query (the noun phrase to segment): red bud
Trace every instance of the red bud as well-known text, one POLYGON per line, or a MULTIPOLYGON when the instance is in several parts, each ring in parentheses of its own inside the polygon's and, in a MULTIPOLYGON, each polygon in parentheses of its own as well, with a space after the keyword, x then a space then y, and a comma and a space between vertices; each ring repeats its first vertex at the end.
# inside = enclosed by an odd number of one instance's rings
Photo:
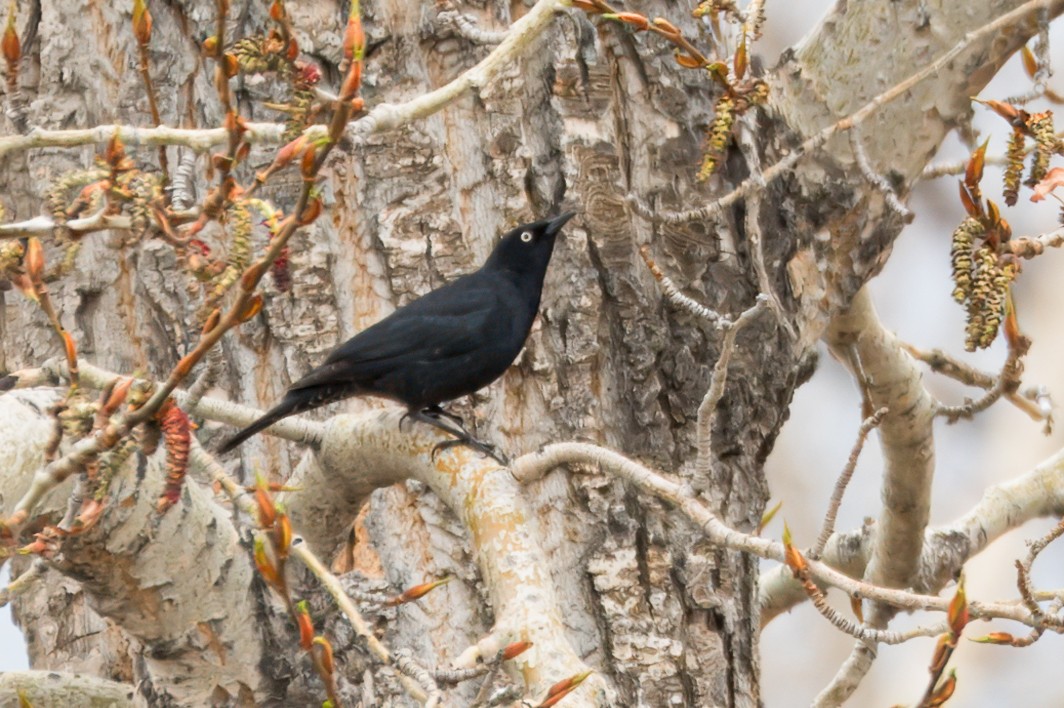
POLYGON ((140 45, 147 45, 150 40, 153 23, 152 17, 146 6, 144 0, 134 0, 132 19, 134 35, 140 45))
POLYGON ((20 42, 15 25, 15 19, 14 6, 9 13, 6 27, 0 45, 6 62, 10 65, 16 64, 21 59, 21 49, 20 42))

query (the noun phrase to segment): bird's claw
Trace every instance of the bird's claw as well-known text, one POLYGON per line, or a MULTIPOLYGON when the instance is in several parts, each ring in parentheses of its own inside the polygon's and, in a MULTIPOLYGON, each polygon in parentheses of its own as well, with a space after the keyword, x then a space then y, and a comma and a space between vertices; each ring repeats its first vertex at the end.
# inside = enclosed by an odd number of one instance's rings
POLYGON ((431 457, 434 463, 438 454, 447 449, 458 446, 466 446, 482 454, 492 458, 504 466, 509 466, 509 460, 507 456, 499 450, 495 445, 477 440, 473 438, 466 439, 457 439, 442 441, 433 446, 431 457))

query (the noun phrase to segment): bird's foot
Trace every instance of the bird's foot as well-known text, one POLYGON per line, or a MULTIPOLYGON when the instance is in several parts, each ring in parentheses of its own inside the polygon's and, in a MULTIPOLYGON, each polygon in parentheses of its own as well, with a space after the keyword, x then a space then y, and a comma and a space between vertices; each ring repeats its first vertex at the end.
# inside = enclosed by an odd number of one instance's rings
POLYGON ((432 406, 413 412, 408 412, 403 418, 423 422, 454 436, 455 440, 449 440, 438 443, 433 447, 432 454, 433 462, 438 453, 455 446, 463 445, 494 459, 504 466, 509 464, 508 458, 494 445, 478 440, 465 429, 461 418, 444 410, 438 406, 432 406))
POLYGON ((460 428, 464 430, 464 421, 460 416, 445 409, 438 405, 426 407, 423 411, 426 415, 435 419, 446 418, 455 424, 460 428))
POLYGON ((458 446, 465 446, 492 458, 504 466, 509 466, 509 459, 496 445, 484 442, 470 436, 466 436, 452 440, 442 441, 433 446, 432 455, 433 462, 439 453, 450 448, 458 446))

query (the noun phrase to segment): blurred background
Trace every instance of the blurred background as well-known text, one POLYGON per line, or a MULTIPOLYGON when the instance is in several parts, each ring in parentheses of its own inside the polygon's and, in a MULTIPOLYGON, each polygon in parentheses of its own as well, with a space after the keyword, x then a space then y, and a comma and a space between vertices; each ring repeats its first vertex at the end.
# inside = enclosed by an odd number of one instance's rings
MULTIPOLYGON (((983 370, 997 372, 1005 358, 1005 347, 999 343, 978 354, 964 354, 964 310, 950 298, 949 236, 964 215, 957 196, 956 178, 946 177, 919 184, 909 204, 916 217, 899 239, 886 269, 871 285, 882 322, 904 340, 923 349, 940 348, 983 370)), ((824 351, 814 378, 798 391, 790 415, 767 466, 773 503, 783 500, 783 509, 765 533, 778 538, 785 518, 800 546, 814 541, 835 480, 845 463, 860 424, 860 393, 848 373, 824 351)), ((988 487, 1024 473, 1064 445, 1064 432, 1043 436, 1041 426, 1004 401, 974 419, 951 426, 940 420, 935 428, 937 469, 933 491, 932 524, 947 524, 970 509, 988 487)), ((950 706, 1064 706, 1064 680, 1059 679, 1064 638, 1051 632, 1027 650, 962 642, 950 664, 957 669, 958 687, 950 706)), ((805 706, 830 681, 854 642, 834 629, 806 603, 770 623, 762 637, 763 698, 767 706, 805 706)), ((1025 385, 1042 384, 1064 401, 1064 333, 1057 301, 1064 301, 1064 280, 1052 275, 1064 266, 1064 252, 1052 251, 1025 265, 1014 291, 1021 325, 1034 344, 1026 360, 1025 385)), ((883 706, 917 703, 926 685, 934 640, 929 638, 880 648, 875 665, 848 706, 883 706)), ((1010 533, 970 563, 966 569, 968 596, 979 601, 1016 598, 1014 560, 1026 554, 1025 540, 1039 537, 1054 525, 1046 519, 1010 533)), ((797 43, 830 6, 827 0, 796 3, 768 0, 765 37, 755 47, 769 68, 783 49, 797 43)), ((881 459, 875 434, 871 435, 839 514, 838 529, 847 530, 878 514, 881 459)), ((1020 204, 1004 212, 1016 235, 1034 235, 1056 227, 1058 208, 1054 199, 1031 205, 1022 191, 1020 204)), ((27 664, 22 635, 11 625, 9 608, 0 609, 0 670, 25 669, 27 664)), ((1035 566, 1034 583, 1041 588, 1064 587, 1064 543, 1058 542, 1044 552, 1035 566)), ((982 95, 999 99, 1028 90, 1030 84, 1016 56, 982 95)), ((1003 120, 977 107, 975 125, 981 135, 991 137, 988 155, 1004 154, 1008 132, 1003 120)), ((924 377, 933 395, 950 404, 979 393, 929 373, 924 377)), ((970 151, 951 136, 935 162, 959 162, 970 151)), ((1025 629, 1006 623, 973 623, 967 636, 979 636, 996 629, 1025 635, 1025 629)), ((986 195, 1000 204, 1000 172, 989 167, 983 183, 986 195)), ((893 629, 902 629, 930 622, 928 615, 896 619, 893 629)), ((1064 46, 1064 21, 1054 27, 1055 49, 1064 46)), ((848 601, 835 593, 832 600, 847 614, 848 601)), ((1050 52, 1056 66, 1064 65, 1061 51, 1050 52)), ((1049 85, 1064 94, 1064 79, 1049 85)), ((7 570, 0 571, 0 583, 8 583, 7 570)))
MULTIPOLYGON (((939 348, 985 372, 999 371, 1007 350, 1000 340, 989 349, 972 355, 964 352, 964 310, 952 300, 949 255, 951 233, 965 216, 958 197, 957 177, 945 177, 918 184, 908 204, 916 217, 896 241, 892 258, 870 287, 881 321, 904 341, 923 349, 939 348)), ((859 391, 850 374, 822 346, 819 366, 812 380, 800 389, 766 469, 774 503, 783 500, 783 507, 765 534, 779 538, 784 518, 801 547, 815 541, 835 481, 853 446, 861 420, 859 391)), ((931 514, 931 524, 948 524, 977 504, 985 488, 1025 473, 1064 446, 1064 421, 1058 408, 1058 425, 1050 436, 1043 435, 1042 426, 1008 403, 1001 401, 972 420, 949 425, 942 419, 935 424, 936 471, 931 514)), ((1030 648, 996 647, 962 640, 950 663, 957 671, 957 689, 949 707, 1064 706, 1064 682, 1060 678, 1064 637, 1049 632, 1030 648)), ((853 640, 832 628, 807 602, 766 626, 761 639, 763 697, 766 706, 805 706, 828 684, 853 647, 853 640)), ((1064 328, 1059 307, 1064 295, 1064 253, 1056 249, 1026 263, 1013 290, 1021 327, 1034 343, 1025 362, 1024 386, 1045 384, 1057 402, 1064 401, 1064 328)), ((925 637, 899 646, 879 646, 877 662, 847 706, 916 705, 925 690, 935 639, 925 637)), ((1056 522, 1048 519, 1031 523, 1001 538, 966 566, 966 587, 969 599, 1002 600, 1017 598, 1015 560, 1026 555, 1025 541, 1045 534, 1056 522)), ((832 5, 826 0, 792 3, 768 0, 766 35, 757 45, 768 67, 784 48, 797 43, 832 5)), ((879 513, 882 461, 875 432, 869 438, 840 510, 837 529, 850 530, 879 513)), ((999 203, 1016 236, 1035 235, 1056 228, 1060 204, 1053 199, 1030 204, 1029 189, 1012 209, 1003 206, 1000 169, 988 167, 982 183, 985 196, 999 203)), ((1064 587, 1064 544, 1056 543, 1043 552, 1034 566, 1034 584, 1043 589, 1064 587)), ((1000 100, 1032 88, 1017 54, 980 96, 1000 100)), ((987 155, 1003 155, 1009 134, 1005 121, 976 105, 974 125, 981 139, 991 137, 987 155)), ((924 369, 924 380, 934 396, 950 405, 980 394, 924 369)), ((933 163, 965 161, 971 150, 951 135, 933 163)), ((1026 629, 1016 624, 975 622, 965 632, 973 638, 998 629, 1025 636, 1026 629)), ((1050 56, 1054 67, 1064 66, 1064 21, 1052 26, 1050 56)), ((900 616, 891 626, 901 631, 939 619, 928 615, 900 616)), ((837 592, 830 594, 834 606, 850 617, 848 599, 837 592)), ((1028 110, 1061 109, 1043 101, 1030 103, 1028 110)), ((1063 78, 1048 83, 1058 93, 1064 92, 1063 78)))

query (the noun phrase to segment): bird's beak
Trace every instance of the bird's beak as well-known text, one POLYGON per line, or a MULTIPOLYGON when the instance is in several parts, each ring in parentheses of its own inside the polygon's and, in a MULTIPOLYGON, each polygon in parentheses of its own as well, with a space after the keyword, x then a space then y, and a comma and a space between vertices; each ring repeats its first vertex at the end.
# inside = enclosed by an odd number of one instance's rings
POLYGON ((562 228, 577 212, 571 211, 562 214, 549 221, 545 232, 548 236, 557 234, 562 228))

